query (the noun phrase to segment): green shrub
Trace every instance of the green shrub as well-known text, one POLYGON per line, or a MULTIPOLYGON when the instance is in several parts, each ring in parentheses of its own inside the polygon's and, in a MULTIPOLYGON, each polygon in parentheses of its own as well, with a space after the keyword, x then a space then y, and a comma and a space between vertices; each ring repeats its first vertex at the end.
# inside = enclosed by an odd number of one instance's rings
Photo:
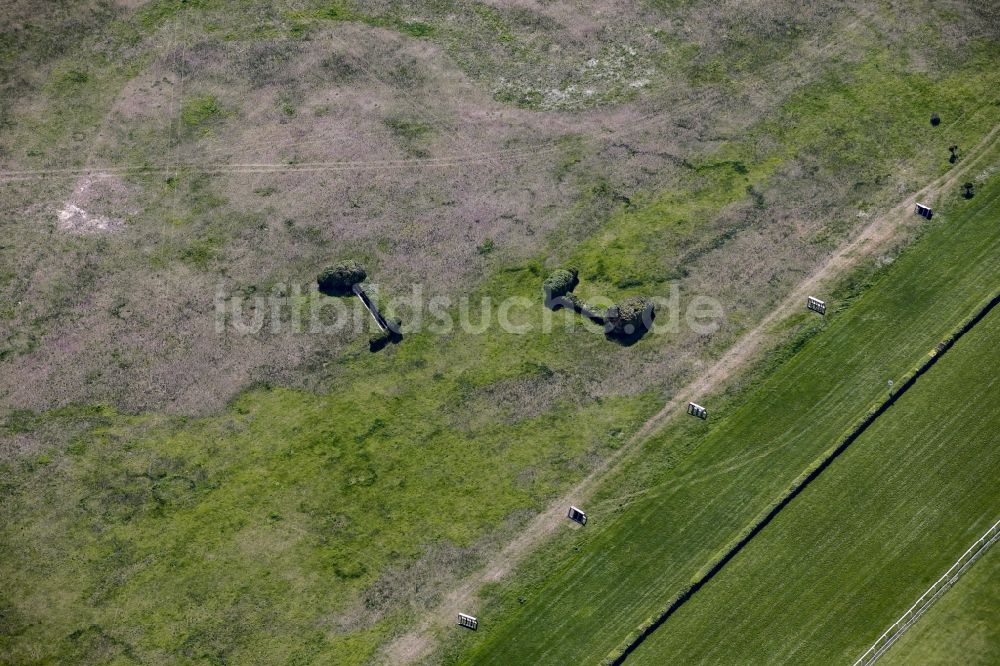
POLYGON ((326 268, 317 277, 320 292, 328 295, 339 296, 350 294, 353 285, 364 281, 368 275, 365 270, 356 260, 348 260, 326 268))
POLYGON ((641 335, 649 328, 655 313, 652 301, 646 297, 634 296, 625 299, 619 304, 609 307, 605 315, 606 333, 612 337, 627 338, 641 335))
POLYGON ((543 291, 546 305, 553 308, 554 304, 553 301, 558 298, 563 297, 572 292, 578 284, 578 271, 574 268, 554 270, 543 283, 543 291))

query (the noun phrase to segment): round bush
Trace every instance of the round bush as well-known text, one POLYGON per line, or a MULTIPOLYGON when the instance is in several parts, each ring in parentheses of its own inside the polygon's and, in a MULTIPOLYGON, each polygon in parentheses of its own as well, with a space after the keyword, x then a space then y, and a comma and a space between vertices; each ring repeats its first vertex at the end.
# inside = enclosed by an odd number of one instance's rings
POLYGON ((632 296, 617 304, 608 308, 605 314, 606 330, 608 334, 616 337, 627 338, 644 333, 652 322, 655 313, 652 301, 645 297, 639 296, 632 296))
POLYGON ((551 303, 552 300, 566 295, 572 292, 578 284, 578 273, 576 269, 572 268, 565 269, 557 269, 550 274, 543 283, 543 292, 545 297, 546 303, 551 303))
POLYGON ((338 296, 350 294, 353 285, 363 282, 367 276, 365 269, 356 260, 348 260, 326 268, 318 275, 317 280, 320 291, 325 294, 338 296))

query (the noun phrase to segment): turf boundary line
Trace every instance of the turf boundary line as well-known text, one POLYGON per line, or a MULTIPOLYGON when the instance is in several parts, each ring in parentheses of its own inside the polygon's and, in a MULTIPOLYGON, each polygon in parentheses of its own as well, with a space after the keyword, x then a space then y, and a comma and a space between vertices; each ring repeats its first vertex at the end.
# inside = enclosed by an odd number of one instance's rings
POLYGON ((1000 520, 998 520, 933 584, 923 593, 911 607, 890 626, 852 666, 869 666, 874 663, 925 613, 927 609, 959 579, 964 572, 1000 538, 1000 520))
POLYGON ((793 500, 883 414, 903 395, 964 335, 983 319, 1000 301, 1000 292, 998 291, 932 350, 918 366, 905 375, 898 388, 890 391, 888 398, 873 406, 863 418, 833 447, 807 468, 780 497, 712 560, 696 574, 692 582, 680 593, 672 598, 663 611, 643 624, 601 662, 605 666, 621 666, 630 654, 669 619, 675 612, 716 575, 793 500))

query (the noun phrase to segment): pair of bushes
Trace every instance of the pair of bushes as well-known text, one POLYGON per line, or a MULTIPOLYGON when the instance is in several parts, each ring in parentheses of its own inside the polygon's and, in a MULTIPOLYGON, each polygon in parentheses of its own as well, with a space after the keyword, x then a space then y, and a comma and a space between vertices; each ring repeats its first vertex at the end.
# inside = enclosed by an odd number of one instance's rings
POLYGON ((554 270, 543 283, 543 291, 546 307, 555 310, 561 307, 567 307, 595 322, 604 326, 606 334, 610 337, 625 340, 638 339, 649 329, 655 316, 655 309, 651 300, 642 296, 629 297, 605 310, 585 303, 572 292, 579 283, 578 272, 574 267, 554 270))

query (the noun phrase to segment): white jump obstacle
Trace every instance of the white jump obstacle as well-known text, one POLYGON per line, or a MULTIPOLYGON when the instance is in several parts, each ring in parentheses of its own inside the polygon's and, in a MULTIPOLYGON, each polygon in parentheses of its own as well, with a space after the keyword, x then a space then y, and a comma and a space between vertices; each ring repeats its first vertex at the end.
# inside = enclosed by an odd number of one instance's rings
POLYGON ((920 203, 917 203, 916 206, 915 213, 927 219, 931 219, 933 215, 933 211, 930 207, 920 203))
POLYGON ((687 409, 687 413, 690 415, 695 416, 703 420, 707 419, 707 409, 693 402, 689 402, 687 409))
POLYGON ((569 519, 581 525, 585 525, 587 521, 587 517, 586 513, 574 506, 570 506, 567 516, 569 519))
POLYGON ((825 315, 826 310, 826 306, 825 302, 811 296, 809 296, 807 300, 807 308, 820 314, 825 315))
POLYGON ((476 617, 459 612, 457 625, 474 631, 477 630, 478 625, 478 621, 476 617))

